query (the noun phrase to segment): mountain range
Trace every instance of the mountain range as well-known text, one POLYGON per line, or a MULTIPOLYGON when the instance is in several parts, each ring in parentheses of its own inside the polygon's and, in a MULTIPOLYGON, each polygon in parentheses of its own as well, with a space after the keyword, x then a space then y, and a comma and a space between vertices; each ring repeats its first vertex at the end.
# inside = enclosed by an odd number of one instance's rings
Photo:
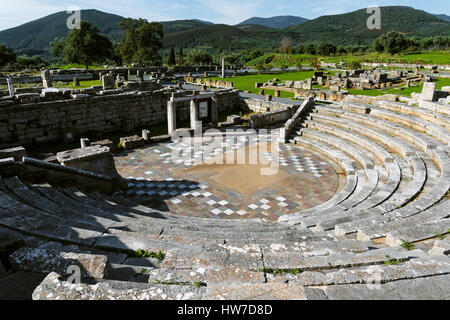
POLYGON ((265 18, 255 17, 245 20, 237 25, 258 25, 276 29, 283 29, 292 26, 300 24, 309 20, 301 17, 291 16, 274 16, 276 17, 265 18))
MULTIPOLYGON (((382 30, 369 30, 365 24, 369 16, 364 9, 338 15, 329 15, 310 20, 304 18, 291 16, 280 16, 269 18, 261 18, 255 17, 244 21, 234 26, 199 20, 178 20, 161 22, 163 26, 165 51, 170 47, 197 48, 203 48, 217 51, 243 49, 257 47, 267 51, 278 47, 283 39, 289 39, 293 45, 300 43, 328 41, 337 45, 350 45, 358 43, 370 43, 378 36, 390 30, 397 30, 409 36, 428 37, 426 36, 450 35, 450 17, 443 15, 433 15, 423 11, 408 7, 392 6, 381 8, 382 24, 382 30)), ((50 43, 53 39, 67 36, 69 31, 66 26, 67 13, 63 11, 0 32, 0 42, 14 49, 18 54, 39 55, 47 55, 50 48, 50 43)), ((88 21, 113 41, 118 41, 123 33, 118 24, 124 17, 91 9, 81 11, 82 20, 88 21)))

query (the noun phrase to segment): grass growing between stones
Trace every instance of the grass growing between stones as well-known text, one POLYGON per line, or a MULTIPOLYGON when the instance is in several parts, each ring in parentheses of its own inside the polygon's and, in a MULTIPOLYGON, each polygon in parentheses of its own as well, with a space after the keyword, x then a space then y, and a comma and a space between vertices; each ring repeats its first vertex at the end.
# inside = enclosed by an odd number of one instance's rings
POLYGON ((414 245, 410 243, 405 241, 406 240, 401 239, 402 242, 401 247, 405 248, 405 249, 410 251, 415 249, 415 246, 414 245))
POLYGON ((384 264, 389 266, 392 265, 399 265, 405 262, 405 259, 391 259, 387 254, 385 257, 386 259, 384 263, 384 264))
POLYGON ((183 282, 175 281, 174 279, 171 279, 167 280, 163 280, 165 281, 157 280, 151 282, 154 284, 164 285, 173 286, 194 286, 195 288, 206 287, 207 285, 206 283, 199 281, 194 282, 194 283, 187 282, 183 282))
POLYGON ((436 238, 440 239, 441 240, 445 240, 446 237, 448 237, 446 236, 450 234, 450 229, 448 229, 447 232, 436 236, 436 238))
POLYGON ((280 269, 266 268, 262 268, 261 267, 260 272, 269 273, 267 274, 278 275, 276 274, 282 275, 289 274, 293 275, 297 275, 301 273, 301 272, 298 268, 290 269, 280 269))
POLYGON ((133 255, 135 257, 148 258, 152 258, 156 259, 161 262, 165 259, 165 254, 161 251, 157 252, 153 252, 142 249, 138 249, 133 255))

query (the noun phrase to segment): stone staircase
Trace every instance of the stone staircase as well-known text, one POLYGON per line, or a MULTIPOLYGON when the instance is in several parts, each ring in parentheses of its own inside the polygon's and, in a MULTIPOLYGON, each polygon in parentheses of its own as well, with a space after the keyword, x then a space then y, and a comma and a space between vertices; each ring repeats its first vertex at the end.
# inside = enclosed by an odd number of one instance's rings
POLYGON ((21 275, 35 275, 39 281, 31 281, 33 299, 194 299, 448 299, 450 284, 450 244, 448 236, 450 227, 450 200, 449 115, 442 112, 442 105, 425 108, 394 103, 367 104, 345 102, 331 105, 317 105, 305 121, 301 123, 292 142, 324 156, 341 167, 348 181, 332 199, 312 209, 281 217, 278 222, 270 223, 258 219, 246 220, 205 219, 175 215, 146 207, 122 191, 111 194, 84 191, 75 186, 63 188, 45 182, 33 183, 17 176, 0 178, 0 297, 8 298, 6 292, 21 275), (80 270, 80 283, 73 283, 73 266, 80 270))

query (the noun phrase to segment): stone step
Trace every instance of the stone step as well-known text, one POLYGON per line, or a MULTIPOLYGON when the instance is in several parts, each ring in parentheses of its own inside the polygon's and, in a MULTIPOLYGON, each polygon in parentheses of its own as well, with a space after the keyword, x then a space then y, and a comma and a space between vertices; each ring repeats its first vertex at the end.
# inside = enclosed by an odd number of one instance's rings
POLYGON ((231 282, 264 283, 265 281, 264 273, 257 271, 252 271, 236 267, 220 267, 206 268, 202 267, 193 269, 176 269, 162 268, 149 271, 148 276, 149 276, 148 283, 159 283, 163 282, 168 283, 186 283, 190 284, 199 283, 203 283, 207 285, 212 285, 215 283, 231 282))
POLYGON ((450 219, 442 219, 433 222, 401 228, 397 228, 390 232, 386 236, 386 244, 390 246, 396 246, 401 245, 404 241, 410 243, 421 241, 433 238, 440 235, 448 233, 450 229, 450 219))
POLYGON ((97 255, 80 253, 66 252, 62 252, 60 253, 48 250, 36 248, 24 247, 11 254, 9 258, 11 265, 15 270, 42 273, 58 272, 59 274, 69 276, 72 274, 71 267, 76 266, 81 270, 81 277, 94 278, 105 278, 107 275, 107 257, 102 255, 97 255))
MULTIPOLYGON (((381 225, 374 225, 369 222, 371 221, 362 221, 353 227, 353 229, 357 230, 357 239, 363 241, 368 241, 374 239, 385 237, 390 232, 402 228, 407 228, 413 226, 418 226, 441 219, 448 218, 450 215, 450 201, 446 200, 440 204, 436 205, 425 211, 416 215, 403 219, 390 221, 381 225)), ((341 229, 341 226, 337 226, 337 229, 341 229)), ((347 232, 350 229, 346 228, 347 232)), ((343 230, 339 233, 342 234, 343 230)))
POLYGON ((406 261, 402 263, 389 265, 386 264, 374 265, 339 270, 306 271, 299 274, 279 274, 275 275, 271 274, 267 274, 267 282, 294 282, 300 286, 327 286, 349 284, 365 284, 375 290, 383 284, 406 279, 415 279, 450 274, 450 258, 443 256, 437 256, 435 257, 417 258, 406 261))
POLYGON ((440 127, 430 123, 414 117, 402 114, 398 114, 394 112, 385 110, 380 108, 376 108, 371 110, 371 115, 387 120, 391 122, 400 124, 400 125, 413 128, 434 138, 447 146, 450 146, 450 135, 446 129, 440 127))
POLYGON ((397 208, 402 207, 417 196, 423 189, 427 179, 427 168, 422 158, 418 157, 411 157, 409 160, 414 170, 414 174, 413 179, 406 187, 399 192, 394 194, 392 198, 387 202, 381 205, 382 212, 389 212, 394 210, 397 208))
POLYGON ((358 206, 358 208, 363 210, 372 208, 377 206, 384 202, 388 199, 392 197, 395 192, 398 188, 402 177, 401 170, 398 163, 387 164, 387 168, 389 169, 389 176, 387 181, 381 189, 378 192, 371 196, 365 201, 358 206))
POLYGON ((35 190, 41 193, 42 195, 55 202, 60 206, 65 207, 69 207, 77 211, 85 213, 93 217, 98 217, 102 219, 106 219, 115 222, 119 227, 120 223, 120 216, 113 215, 109 212, 100 210, 96 208, 86 205, 84 205, 77 201, 69 197, 63 193, 54 188, 48 184, 35 184, 30 186, 35 190))
POLYGON ((373 140, 379 141, 388 146, 394 149, 401 154, 403 158, 415 155, 416 151, 407 144, 393 136, 387 134, 380 130, 363 125, 356 122, 348 119, 340 118, 329 116, 319 113, 318 113, 313 116, 313 120, 317 122, 324 123, 348 130, 349 129, 369 138, 373 140))
POLYGON ((208 286, 204 299, 209 300, 301 300, 316 299, 323 296, 323 293, 318 289, 300 287, 293 283, 264 283, 228 282, 223 283, 215 283, 208 286))
POLYGON ((399 138, 416 147, 425 152, 436 149, 441 143, 429 136, 409 128, 403 127, 398 124, 394 123, 369 115, 362 115, 357 113, 347 112, 339 108, 326 106, 328 107, 321 107, 318 111, 322 114, 326 114, 332 116, 337 116, 349 120, 378 129, 391 135, 399 138))
POLYGON ((71 207, 71 205, 61 206, 45 197, 44 197, 28 188, 18 177, 12 177, 4 180, 11 193, 15 194, 17 198, 19 198, 25 203, 30 205, 39 210, 45 211, 50 214, 67 220, 69 225, 70 225, 95 231, 104 232, 109 228, 115 226, 121 226, 120 223, 107 219, 91 216, 81 211, 71 207))
POLYGON ((355 159, 364 169, 373 169, 374 167, 373 161, 365 154, 360 151, 351 145, 347 142, 324 133, 320 133, 314 130, 306 129, 302 129, 302 137, 309 138, 313 140, 316 140, 323 143, 334 147, 346 153, 351 157, 355 159))
POLYGON ((95 199, 90 198, 90 197, 78 190, 66 190, 69 192, 75 197, 77 197, 86 203, 104 210, 112 210, 124 215, 120 220, 129 222, 128 227, 138 232, 140 226, 147 228, 148 227, 157 230, 154 228, 160 228, 159 233, 165 230, 169 232, 172 228, 176 233, 175 229, 182 231, 196 230, 211 233, 215 227, 219 233, 224 228, 233 227, 227 232, 232 232, 241 233, 247 229, 256 232, 266 232, 271 231, 286 230, 286 227, 275 223, 263 223, 259 221, 236 220, 231 222, 218 219, 210 219, 205 221, 202 219, 189 219, 189 224, 185 221, 176 224, 172 219, 159 219, 141 215, 141 212, 137 213, 124 206, 111 201, 105 202, 103 196, 99 194, 95 195, 95 199), (139 222, 135 223, 138 218, 139 222), (126 216, 130 214, 130 218, 126 216), (235 231, 231 230, 236 229, 235 231))
POLYGON ((419 118, 424 121, 435 124, 436 125, 442 127, 447 130, 450 130, 450 117, 448 116, 442 115, 435 112, 430 111, 415 107, 411 107, 402 103, 392 102, 383 101, 378 104, 380 108, 388 110, 395 112, 400 112, 403 114, 413 116, 419 118))
POLYGON ((68 225, 67 221, 42 211, 38 210, 23 203, 0 191, 0 208, 2 208, 0 215, 0 225, 19 232, 37 237, 66 243, 70 243, 83 246, 91 246, 102 233, 95 231, 78 228, 68 225))
POLYGON ((433 276, 424 278, 408 279, 390 282, 384 284, 368 286, 367 284, 349 284, 328 286, 323 288, 323 295, 316 294, 318 299, 331 300, 419 300, 444 300, 448 299, 448 289, 450 285, 450 277, 447 273, 446 275, 433 276))
MULTIPOLYGON (((365 173, 367 176, 367 181, 363 184, 359 184, 362 188, 359 190, 354 192, 354 194, 345 201, 338 205, 336 209, 341 208, 344 210, 348 210, 352 208, 357 206, 362 203, 375 192, 377 186, 380 186, 379 175, 378 170, 366 170, 365 173)), ((360 177, 358 180, 359 181, 363 180, 360 177)))
POLYGON ((308 128, 312 128, 320 132, 326 133, 349 141, 352 144, 356 144, 361 147, 367 150, 373 154, 381 160, 383 164, 386 163, 393 162, 394 158, 390 153, 383 148, 372 141, 358 134, 350 132, 349 130, 343 130, 327 125, 323 124, 319 122, 311 121, 306 122, 308 128))
POLYGON ((207 251, 195 252, 188 252, 180 250, 173 250, 167 251, 165 258, 162 262, 161 268, 178 269, 193 269, 195 270, 200 268, 211 269, 221 267, 235 267, 246 270, 257 271, 264 267, 264 265, 261 252, 256 252, 250 248, 248 251, 242 251, 226 250, 225 248, 217 246, 216 247, 210 246, 207 251))
MULTIPOLYGON (((192 231, 199 231, 211 233, 216 232, 220 233, 225 231, 228 232, 245 232, 249 231, 254 232, 263 232, 284 231, 288 229, 284 226, 277 223, 265 222, 258 221, 238 220, 208 219, 188 219, 184 220, 181 215, 179 220, 175 219, 163 219, 165 218, 154 219, 154 221, 162 226, 167 230, 172 230, 173 233, 177 229, 192 231)), ((110 200, 109 203, 113 203, 124 210, 128 207, 110 200)), ((109 198, 108 195, 96 195, 96 199, 100 200, 109 198)))
MULTIPOLYGON (((358 204, 364 201, 375 189, 377 185, 378 181, 378 173, 375 169, 373 175, 370 171, 372 170, 367 170, 369 175, 368 183, 362 184, 358 184, 362 187, 360 189, 355 191, 348 199, 340 204, 328 209, 316 212, 310 217, 305 218, 300 221, 300 224, 305 228, 318 227, 320 228, 316 230, 329 230, 334 229, 329 227, 322 229, 326 222, 330 221, 334 221, 335 218, 340 218, 344 216, 346 217, 349 216, 348 211, 358 204)), ((350 215, 353 214, 354 209, 350 215)), ((360 181, 361 179, 357 180, 360 181)))
POLYGON ((437 203, 443 198, 445 197, 447 193, 450 188, 450 158, 447 153, 441 150, 433 150, 437 162, 441 168, 441 175, 438 181, 428 192, 418 199, 399 209, 389 212, 388 215, 396 219, 405 218, 414 215, 431 207, 437 203))
POLYGON ((418 249, 411 251, 406 250, 401 247, 391 247, 372 250, 357 254, 351 253, 346 253, 326 256, 304 257, 288 253, 272 252, 264 252, 264 264, 265 268, 274 269, 295 269, 300 272, 307 271, 321 271, 333 269, 337 269, 376 265, 381 265, 388 261, 388 257, 392 260, 409 260, 415 258, 425 258, 429 256, 423 251, 418 249))
POLYGON ((164 285, 148 284, 109 280, 98 280, 96 284, 71 284, 61 279, 60 275, 52 271, 33 292, 33 300, 201 300, 206 292, 206 287, 201 287, 178 285, 164 285))
POLYGON ((439 104, 439 103, 420 100, 419 99, 418 106, 420 108, 431 111, 437 114, 441 114, 446 116, 450 116, 450 111, 448 108, 448 106, 439 104))
MULTIPOLYGON (((217 232, 211 233, 199 231, 190 231, 178 229, 176 230, 169 230, 163 229, 159 234, 157 229, 145 227, 138 231, 134 231, 111 229, 108 231, 110 234, 137 237, 145 239, 159 239, 168 241, 174 243, 181 243, 203 245, 210 243, 225 243, 229 241, 248 241, 249 243, 253 241, 289 242, 296 242, 300 239, 307 239, 315 236, 311 230, 303 230, 296 228, 292 230, 283 230, 271 232, 261 232, 257 233, 253 232, 217 232)), ((127 229, 139 229, 131 227, 127 229)))

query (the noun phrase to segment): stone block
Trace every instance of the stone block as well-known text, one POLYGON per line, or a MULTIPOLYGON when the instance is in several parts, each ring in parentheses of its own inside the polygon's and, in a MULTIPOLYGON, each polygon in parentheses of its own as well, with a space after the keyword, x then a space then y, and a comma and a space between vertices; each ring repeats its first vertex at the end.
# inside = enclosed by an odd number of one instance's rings
POLYGON ((147 145, 147 141, 142 137, 135 135, 136 136, 124 137, 120 138, 120 145, 125 149, 131 149, 136 148, 147 145))
POLYGON ((102 78, 102 84, 103 90, 107 90, 114 89, 115 83, 115 81, 114 76, 110 75, 103 75, 102 78))
POLYGON ((9 260, 13 269, 21 271, 29 271, 43 273, 57 272, 63 275, 72 275, 71 267, 75 266, 79 268, 81 277, 86 277, 100 279, 105 278, 107 271, 107 257, 102 255, 97 255, 77 253, 70 252, 70 253, 41 249, 23 247, 10 255, 9 260))
POLYGON ((423 85, 423 90, 420 99, 426 101, 434 101, 435 95, 436 83, 429 82, 425 82, 423 85))
POLYGON ((227 123, 236 124, 238 124, 239 123, 241 119, 240 116, 236 115, 231 115, 227 117, 227 123))
POLYGON ((20 161, 23 159, 21 158, 27 155, 26 151, 24 147, 14 147, 16 148, 12 148, 0 150, 0 159, 8 158, 13 157, 15 161, 20 161))
POLYGON ((74 168, 112 177, 117 177, 118 175, 113 158, 108 147, 96 145, 78 149, 70 150, 58 153, 56 155, 58 160, 62 165, 74 168))

